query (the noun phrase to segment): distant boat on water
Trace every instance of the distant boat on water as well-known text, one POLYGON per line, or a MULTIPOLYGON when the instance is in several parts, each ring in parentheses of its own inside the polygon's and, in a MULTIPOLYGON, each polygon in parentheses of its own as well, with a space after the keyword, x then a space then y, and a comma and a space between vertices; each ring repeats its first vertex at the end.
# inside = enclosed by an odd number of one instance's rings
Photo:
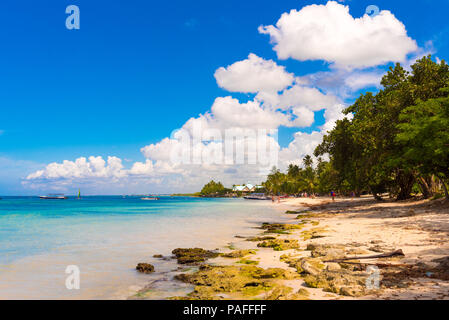
POLYGON ((161 200, 157 197, 153 197, 149 196, 147 197, 142 197, 141 200, 150 201, 161 200))
POLYGON ((63 194, 51 194, 44 196, 40 196, 40 199, 51 200, 64 200, 69 198, 67 197, 63 194))
POLYGON ((264 193, 253 193, 243 197, 245 198, 243 199, 252 200, 270 200, 271 198, 266 196, 264 193))

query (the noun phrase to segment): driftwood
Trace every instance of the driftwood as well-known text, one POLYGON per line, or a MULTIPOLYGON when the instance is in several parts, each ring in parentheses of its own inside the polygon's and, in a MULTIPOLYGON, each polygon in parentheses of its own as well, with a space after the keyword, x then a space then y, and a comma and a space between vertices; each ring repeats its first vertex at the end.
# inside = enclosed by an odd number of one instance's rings
MULTIPOLYGON (((405 256, 405 255, 401 249, 400 249, 393 252, 376 255, 360 257, 350 257, 341 259, 337 259, 325 261, 324 262, 328 263, 332 262, 333 263, 347 263, 344 261, 353 260, 358 260, 371 259, 386 258, 398 256, 405 256)), ((358 263, 353 263, 356 264, 360 264, 358 263)))
POLYGON ((350 262, 346 261, 344 262, 339 262, 342 264, 358 265, 363 266, 375 266, 379 268, 395 268, 393 267, 402 268, 410 268, 414 267, 413 265, 405 264, 393 264, 375 263, 370 263, 354 262, 350 262))

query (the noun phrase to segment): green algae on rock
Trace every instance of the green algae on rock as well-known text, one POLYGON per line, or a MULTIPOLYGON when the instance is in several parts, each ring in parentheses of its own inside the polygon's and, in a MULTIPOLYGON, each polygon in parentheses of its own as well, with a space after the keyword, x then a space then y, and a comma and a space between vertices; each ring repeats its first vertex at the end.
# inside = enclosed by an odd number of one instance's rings
POLYGON ((146 263, 138 263, 136 267, 136 270, 142 273, 149 274, 149 273, 153 273, 155 270, 154 266, 150 264, 146 263))
POLYGON ((252 260, 246 259, 242 259, 237 262, 237 263, 241 264, 254 265, 258 265, 259 263, 259 261, 252 260))
POLYGON ((289 297, 290 296, 292 291, 293 291, 293 288, 286 286, 282 285, 278 285, 270 292, 265 295, 263 299, 266 300, 290 300, 289 297))
POLYGON ((227 258, 242 258, 248 255, 252 254, 256 254, 256 251, 254 250, 249 249, 247 250, 237 250, 227 253, 221 253, 220 256, 227 258))
POLYGON ((323 257, 323 260, 340 259, 345 257, 346 256, 345 251, 345 246, 341 245, 335 245, 319 244, 309 243, 306 249, 307 251, 311 251, 311 256, 315 258, 319 257, 323 257))
POLYGON ((196 286, 193 292, 188 296, 191 297, 201 299, 216 299, 219 293, 236 293, 244 295, 250 294, 255 295, 265 292, 271 288, 270 282, 255 278, 251 275, 259 268, 251 266, 244 266, 240 267, 236 266, 206 266, 201 266, 199 271, 192 274, 181 274, 176 276, 174 278, 183 282, 192 284, 196 286))
POLYGON ((270 240, 264 241, 262 242, 257 245, 258 247, 267 248, 273 248, 273 250, 278 251, 283 251, 291 249, 297 249, 300 247, 298 242, 297 240, 281 239, 273 239, 275 240, 270 240))
POLYGON ((287 231, 293 230, 302 229, 304 225, 296 224, 290 224, 270 223, 263 223, 262 227, 260 228, 266 230, 265 233, 272 233, 285 234, 290 233, 287 231))
POLYGON ((270 292, 265 295, 264 300, 310 300, 309 295, 310 297, 310 294, 307 290, 303 288, 299 289, 296 293, 292 293, 293 289, 293 288, 283 285, 278 285, 270 292))
POLYGON ((346 296, 359 297, 367 294, 366 289, 366 281, 367 275, 363 272, 352 272, 343 269, 339 271, 323 271, 317 274, 309 274, 304 277, 305 284, 312 288, 320 288, 327 292, 330 292, 346 296))
MULTIPOLYGON (((298 278, 297 274, 293 272, 279 268, 274 268, 264 269, 254 266, 249 265, 239 266, 218 266, 202 265, 197 272, 190 274, 179 274, 174 278, 183 282, 195 285, 194 291, 187 296, 186 299, 202 299, 206 300, 215 299, 222 299, 231 296, 235 298, 243 297, 247 296, 256 297, 261 294, 268 292, 280 285, 275 281, 282 280, 289 280, 298 278)), ((175 299, 182 299, 182 297, 175 297, 175 299)))
POLYGON ((312 239, 316 239, 325 237, 322 233, 326 232, 327 230, 324 228, 311 228, 313 229, 302 231, 301 233, 301 237, 302 237, 304 241, 312 239))
POLYGON ((300 266, 304 273, 315 275, 319 274, 323 270, 327 267, 326 266, 322 261, 321 259, 315 258, 304 258, 300 259, 300 266))
POLYGON ((276 237, 270 236, 263 236, 261 237, 251 237, 246 239, 246 241, 255 242, 265 241, 268 240, 272 240, 276 239, 276 237))
POLYGON ((215 252, 207 250, 200 248, 177 248, 171 252, 176 256, 178 264, 198 264, 204 262, 208 259, 217 257, 219 254, 215 252))

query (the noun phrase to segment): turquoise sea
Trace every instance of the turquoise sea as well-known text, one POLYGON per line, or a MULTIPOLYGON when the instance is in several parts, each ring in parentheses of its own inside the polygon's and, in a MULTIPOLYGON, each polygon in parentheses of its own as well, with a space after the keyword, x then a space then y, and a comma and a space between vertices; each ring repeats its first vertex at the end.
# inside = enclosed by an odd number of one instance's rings
POLYGON ((275 220, 280 216, 267 202, 249 201, 241 199, 207 199, 183 197, 161 197, 159 201, 142 201, 140 197, 106 196, 88 196, 78 200, 73 197, 66 200, 42 200, 37 197, 4 197, 0 202, 0 299, 98 299, 127 298, 150 281, 166 281, 166 286, 161 288, 178 293, 184 289, 170 280, 170 273, 177 268, 175 262, 153 259, 154 253, 169 256, 173 249, 179 247, 201 247, 209 249, 221 248, 232 242, 236 234, 253 234, 257 232, 254 227, 262 222, 275 220), (68 290, 65 285, 67 275, 64 271, 68 265, 77 265, 80 270, 80 290, 68 290), (157 272, 149 276, 136 273, 134 269, 138 262, 148 262, 154 264, 157 272))

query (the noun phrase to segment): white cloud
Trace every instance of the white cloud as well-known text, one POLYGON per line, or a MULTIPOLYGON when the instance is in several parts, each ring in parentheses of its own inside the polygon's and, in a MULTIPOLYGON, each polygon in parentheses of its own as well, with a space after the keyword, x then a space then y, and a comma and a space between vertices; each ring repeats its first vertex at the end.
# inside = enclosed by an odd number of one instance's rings
POLYGON ((317 111, 328 108, 340 102, 336 96, 322 93, 316 88, 308 87, 296 84, 290 88, 286 89, 281 94, 261 92, 256 97, 256 99, 261 101, 267 105, 274 108, 279 108, 287 111, 290 108, 297 108, 301 107, 306 108, 312 111, 317 111))
POLYGON ((224 98, 217 98, 214 103, 211 110, 212 112, 216 127, 226 128, 233 127, 258 129, 256 128, 267 129, 272 129, 277 128, 281 125, 287 125, 289 120, 287 116, 281 112, 277 112, 262 108, 259 102, 255 101, 250 101, 246 103, 240 103, 238 100, 231 97, 226 97, 224 98))
POLYGON ((327 132, 332 130, 334 127, 337 121, 345 118, 351 119, 353 115, 344 115, 343 112, 344 108, 345 110, 345 106, 340 104, 341 105, 336 105, 332 108, 326 109, 324 116, 326 121, 324 125, 321 128, 323 133, 327 133, 327 132))
POLYGON ((153 162, 151 160, 147 159, 145 163, 139 162, 134 163, 132 167, 129 171, 130 174, 132 175, 149 176, 152 174, 153 174, 154 170, 153 162))
POLYGON ((288 147, 281 150, 279 154, 281 166, 281 169, 285 169, 290 163, 301 165, 302 159, 307 155, 312 155, 316 147, 321 143, 323 136, 322 132, 315 131, 311 133, 296 132, 294 136, 294 140, 290 143, 288 147))
POLYGON ((384 74, 383 70, 382 72, 356 72, 351 74, 344 80, 344 84, 348 86, 352 91, 356 91, 368 87, 375 87, 380 88, 380 82, 384 74))
POLYGON ((285 67, 277 65, 274 61, 261 58, 256 55, 251 53, 246 60, 239 61, 225 68, 222 67, 215 71, 215 77, 219 86, 231 92, 257 93, 261 91, 276 92, 284 89, 293 83, 294 77, 292 74, 285 71, 285 67))
POLYGON ((55 162, 48 165, 43 170, 39 170, 27 176, 26 180, 51 179, 78 179, 101 178, 112 178, 119 179, 126 176, 126 172, 122 164, 122 160, 116 157, 109 156, 107 162, 100 156, 96 157, 92 156, 87 159, 85 157, 81 157, 73 161, 65 160, 61 163, 57 163, 55 162))
POLYGON ((326 5, 311 5, 303 7, 300 11, 292 10, 288 13, 284 13, 278 21, 275 26, 260 26, 258 32, 269 35, 279 58, 284 59, 292 58, 300 61, 313 60, 324 60, 340 68, 362 68, 383 65, 389 62, 405 62, 408 55, 418 49, 416 42, 408 36, 404 25, 389 11, 383 10, 374 18, 366 14, 360 18, 355 18, 350 15, 349 7, 330 0, 326 5))

